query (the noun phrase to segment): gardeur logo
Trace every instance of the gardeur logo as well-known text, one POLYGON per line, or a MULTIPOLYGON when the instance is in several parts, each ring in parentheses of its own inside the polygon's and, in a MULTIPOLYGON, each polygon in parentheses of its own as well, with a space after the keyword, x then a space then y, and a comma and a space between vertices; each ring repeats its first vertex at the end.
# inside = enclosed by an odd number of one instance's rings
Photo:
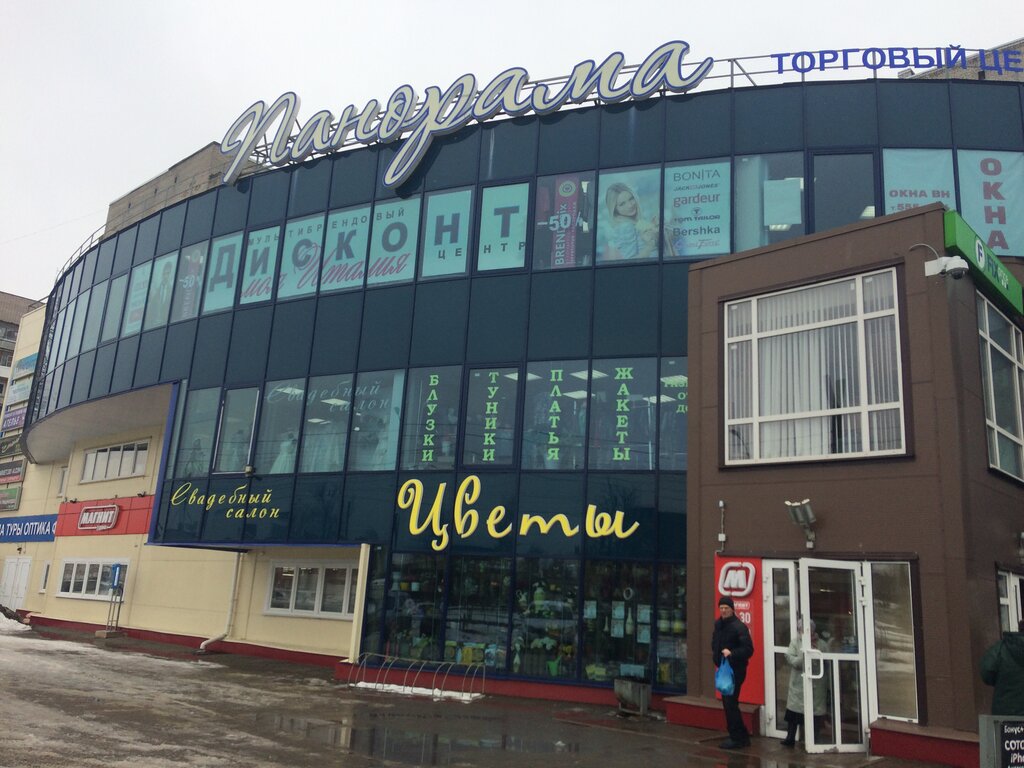
POLYGON ((718 587, 719 594, 735 598, 746 597, 754 590, 756 570, 754 564, 735 561, 723 563, 719 578, 718 587))
POLYGON ((103 506, 85 507, 80 512, 78 526, 79 530, 94 530, 99 531, 112 529, 116 524, 120 507, 116 505, 112 504, 103 506))

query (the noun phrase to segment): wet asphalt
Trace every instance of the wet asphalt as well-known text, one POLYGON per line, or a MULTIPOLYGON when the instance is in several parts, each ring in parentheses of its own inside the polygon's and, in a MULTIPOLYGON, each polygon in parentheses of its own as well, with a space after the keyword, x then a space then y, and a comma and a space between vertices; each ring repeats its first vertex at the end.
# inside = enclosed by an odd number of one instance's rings
POLYGON ((86 634, 27 631, 0 637, 0 766, 7 768, 93 767, 142 768, 249 766, 253 768, 324 766, 448 766, 493 768, 548 765, 608 768, 612 766, 766 768, 811 766, 917 768, 932 764, 856 755, 812 755, 782 746, 776 739, 754 738, 751 747, 731 752, 718 748, 724 733, 667 724, 659 714, 644 718, 623 715, 611 707, 486 696, 469 703, 355 689, 333 679, 331 669, 235 655, 197 655, 188 649, 121 638, 98 640, 86 634))

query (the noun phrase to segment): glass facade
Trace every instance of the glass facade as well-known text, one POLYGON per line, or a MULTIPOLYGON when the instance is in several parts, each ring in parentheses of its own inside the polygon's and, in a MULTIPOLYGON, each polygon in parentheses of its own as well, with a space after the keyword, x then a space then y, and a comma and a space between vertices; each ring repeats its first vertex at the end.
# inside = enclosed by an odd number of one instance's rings
MULTIPOLYGON (((917 146, 905 132, 906 106, 933 83, 807 84, 668 98, 624 108, 597 107, 485 125, 436 139, 436 153, 396 191, 377 183, 378 148, 358 149, 251 178, 244 193, 226 186, 176 205, 103 242, 58 282, 47 306, 48 338, 30 409, 33 420, 92 398, 157 383, 182 382, 183 402, 154 528, 154 543, 373 544, 362 650, 410 658, 481 662, 496 674, 599 684, 627 674, 677 692, 686 686, 687 262, 761 246, 934 200, 958 206, 998 253, 1024 254, 1024 191, 1019 183, 1024 146, 1007 146, 1005 133, 978 124, 975 103, 949 98, 917 146), (837 133, 846 143, 825 146, 825 104, 841 103, 847 89, 866 112, 837 133), (986 225, 984 193, 1000 184, 999 215, 986 225), (186 483, 204 499, 243 499, 242 503, 189 503, 186 483), (162 354, 145 344, 150 332, 166 333, 162 354)), ((326 563, 309 570, 281 561, 270 603, 287 612, 350 613, 351 577, 326 563)), ((744 461, 757 432, 766 455, 793 454, 771 428, 796 418, 765 393, 764 412, 752 413, 754 392, 736 391, 734 460, 744 461)), ((903 438, 887 429, 888 382, 880 373, 867 396, 863 452, 901 451, 903 438)), ((857 316, 872 326, 879 356, 891 348, 892 296, 866 291, 857 316)), ((991 433, 1015 435, 995 413, 991 433)), ((1020 98, 1020 86, 994 83, 991 88, 1020 98)))

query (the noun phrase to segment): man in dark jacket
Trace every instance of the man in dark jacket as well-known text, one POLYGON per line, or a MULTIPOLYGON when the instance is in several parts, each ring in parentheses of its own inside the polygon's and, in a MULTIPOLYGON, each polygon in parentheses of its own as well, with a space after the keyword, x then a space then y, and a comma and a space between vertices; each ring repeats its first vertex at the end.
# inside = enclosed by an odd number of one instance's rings
POLYGON ((1003 634, 1002 640, 989 648, 981 658, 981 677, 983 682, 994 687, 992 715, 1024 715, 1024 622, 1020 623, 1017 632, 1007 632, 1003 634))
POLYGON ((745 679, 748 663, 754 651, 752 639, 748 628, 735 614, 733 601, 730 597, 724 596, 719 599, 718 605, 720 617, 715 623, 712 638, 712 651, 715 668, 719 667, 723 659, 728 659, 734 675, 735 689, 731 696, 721 696, 729 737, 719 745, 724 749, 734 749, 750 746, 750 736, 743 722, 739 706, 739 700, 742 683, 745 679))

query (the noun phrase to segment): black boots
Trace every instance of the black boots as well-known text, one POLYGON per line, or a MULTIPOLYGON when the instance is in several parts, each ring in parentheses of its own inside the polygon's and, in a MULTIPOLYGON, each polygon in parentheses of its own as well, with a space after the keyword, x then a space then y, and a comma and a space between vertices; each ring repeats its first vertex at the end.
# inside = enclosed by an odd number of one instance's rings
POLYGON ((787 721, 787 734, 785 739, 780 743, 784 746, 791 747, 795 746, 796 735, 799 723, 787 721))

